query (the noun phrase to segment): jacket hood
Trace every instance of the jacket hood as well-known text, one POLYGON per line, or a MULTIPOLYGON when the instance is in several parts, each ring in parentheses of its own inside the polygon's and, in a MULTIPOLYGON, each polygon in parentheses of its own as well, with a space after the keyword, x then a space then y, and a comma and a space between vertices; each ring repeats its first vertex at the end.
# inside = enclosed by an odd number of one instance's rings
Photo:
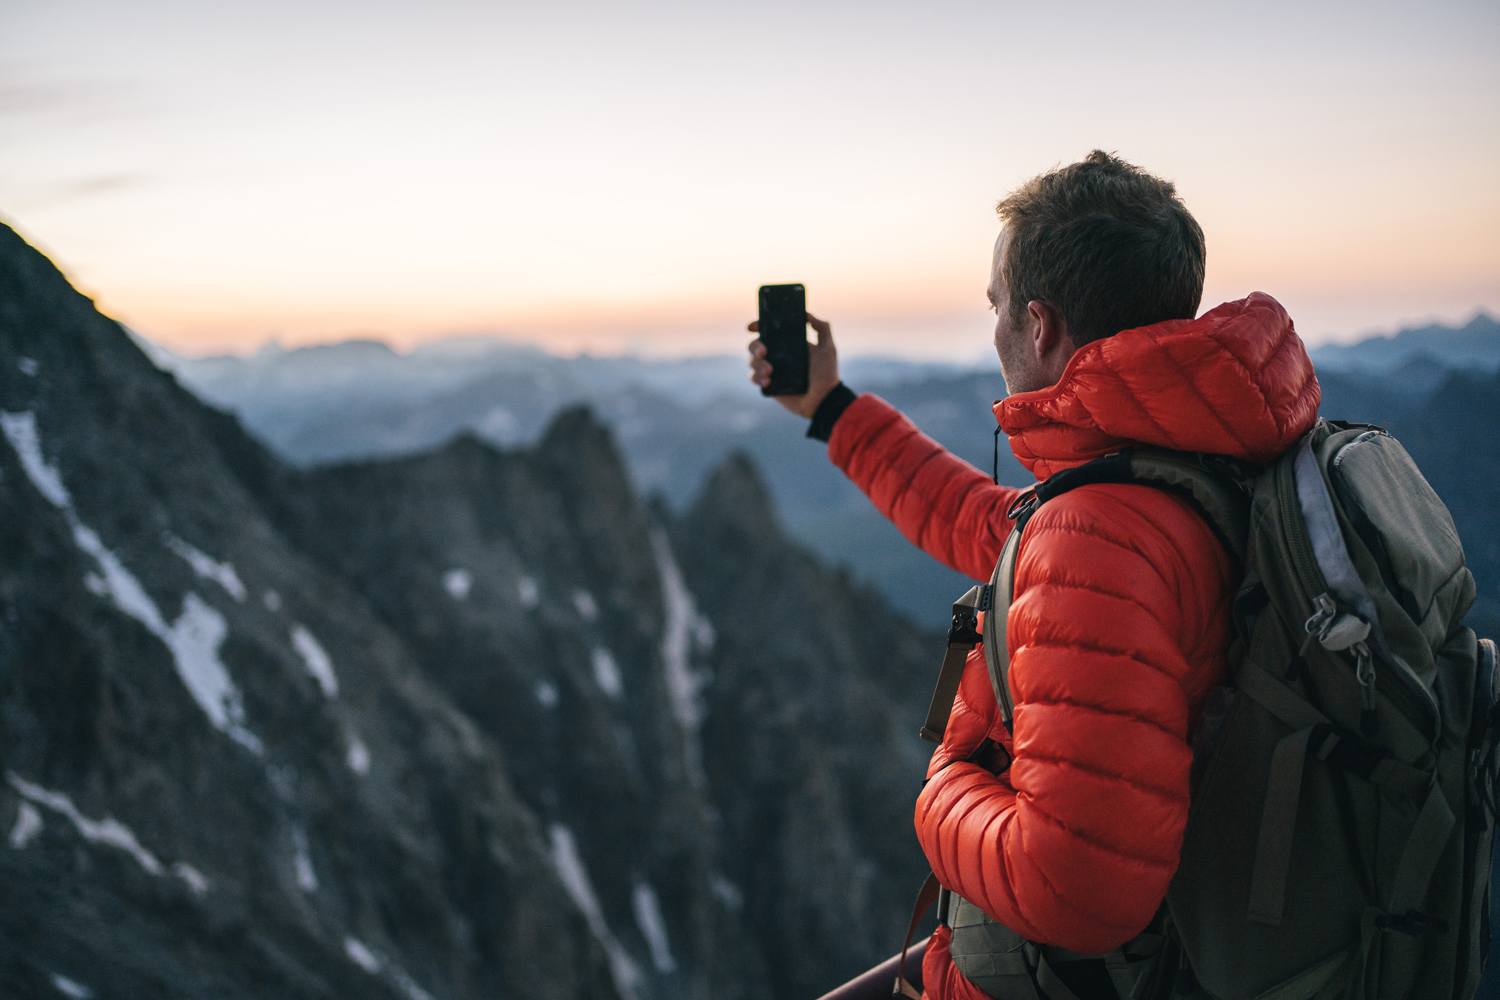
POLYGON ((1119 332, 1078 349, 1056 386, 1012 396, 994 403, 994 412, 1017 458, 1041 479, 1124 446, 1136 444, 1226 456, 1265 465, 1293 445, 1316 421, 1321 392, 1309 357, 1285 310, 1270 296, 1256 292, 1242 300, 1226 303, 1193 320, 1175 320, 1119 332))

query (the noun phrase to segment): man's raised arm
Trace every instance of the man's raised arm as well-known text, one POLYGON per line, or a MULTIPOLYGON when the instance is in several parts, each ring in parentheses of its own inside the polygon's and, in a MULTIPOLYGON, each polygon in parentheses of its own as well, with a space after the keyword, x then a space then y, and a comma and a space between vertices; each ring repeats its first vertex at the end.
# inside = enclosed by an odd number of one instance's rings
MULTIPOLYGON (((828 442, 830 458, 911 541, 944 564, 975 579, 988 580, 1012 522, 1004 516, 1020 491, 1002 486, 919 431, 904 415, 874 394, 855 395, 839 378, 837 354, 828 322, 809 315, 808 322, 817 333, 817 343, 810 347, 809 391, 803 395, 774 397, 788 410, 811 421, 808 435, 828 442)), ((771 369, 764 346, 758 338, 750 343, 751 380, 762 388, 769 383, 771 369)), ((751 323, 748 330, 758 332, 758 324, 751 323)))

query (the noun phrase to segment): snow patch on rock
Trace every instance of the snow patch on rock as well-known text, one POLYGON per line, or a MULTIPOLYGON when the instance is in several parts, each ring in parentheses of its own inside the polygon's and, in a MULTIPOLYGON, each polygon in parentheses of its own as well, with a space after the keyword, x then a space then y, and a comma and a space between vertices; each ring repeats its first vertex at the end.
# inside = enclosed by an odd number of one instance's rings
POLYGON ((228 562, 218 562, 210 556, 174 535, 169 533, 164 536, 164 543, 172 551, 188 563, 199 578, 213 580, 238 601, 242 602, 246 599, 247 593, 232 564, 228 562))
POLYGON ((210 886, 206 877, 194 867, 184 862, 173 863, 172 873, 182 880, 195 895, 204 895, 210 886))
POLYGON ((362 776, 368 773, 371 761, 370 754, 365 744, 356 736, 351 734, 348 740, 346 758, 349 768, 356 774, 362 776))
POLYGON ((137 620, 170 649, 179 678, 214 726, 259 756, 265 752, 261 740, 245 727, 246 716, 240 694, 218 652, 229 631, 224 616, 193 592, 186 593, 178 620, 168 626, 157 606, 138 581, 104 545, 95 532, 74 518, 74 539, 79 548, 93 557, 101 568, 105 593, 120 611, 137 620))
POLYGON ((44 824, 39 812, 30 802, 24 801, 20 804, 16 821, 9 835, 8 842, 10 847, 17 850, 26 848, 36 836, 42 832, 44 824))
POLYGON ((107 816, 101 821, 91 820, 81 814, 66 794, 49 790, 26 781, 12 772, 7 772, 7 780, 23 798, 58 812, 69 819, 82 837, 92 843, 100 843, 117 848, 131 855, 141 868, 153 875, 163 875, 163 866, 153 854, 140 845, 132 831, 112 817, 107 816))
POLYGON ((560 824, 553 824, 549 830, 552 849, 552 859, 560 880, 571 899, 585 917, 591 931, 606 953, 617 990, 625 1000, 638 1000, 643 978, 642 973, 607 925, 584 864, 578 854, 573 834, 568 828, 560 824))
POLYGON ((87 575, 84 582, 94 592, 111 600, 119 610, 140 622, 171 650, 178 676, 215 727, 258 755, 265 753, 262 742, 246 728, 242 698, 217 652, 228 632, 224 617, 192 591, 184 597, 181 616, 169 626, 152 598, 98 535, 78 518, 57 469, 43 460, 33 412, 0 414, 0 427, 16 452, 26 473, 41 494, 64 512, 76 545, 95 560, 101 573, 87 575))
POLYGON ((56 468, 45 461, 43 457, 33 411, 18 413, 0 412, 0 427, 14 448, 25 472, 39 491, 56 507, 67 508, 71 506, 71 499, 56 468))
POLYGON ((294 648, 302 658, 309 674, 316 679, 325 697, 332 698, 338 695, 338 685, 331 659, 309 630, 300 623, 291 628, 291 641, 294 648))
POLYGON ((386 970, 390 978, 409 1000, 433 1000, 432 996, 425 990, 400 966, 386 957, 378 954, 357 938, 347 935, 344 939, 344 949, 346 956, 368 974, 377 975, 386 970))
MULTIPOLYGON (((65 793, 53 791, 29 782, 12 772, 7 772, 6 779, 22 798, 62 814, 86 841, 116 848, 130 855, 144 871, 157 876, 165 874, 164 866, 153 854, 142 846, 129 828, 109 816, 97 821, 84 816, 65 793)), ((173 866, 173 873, 187 883, 190 889, 199 894, 207 890, 208 880, 190 866, 181 863, 173 866)))
POLYGON ((378 973, 382 967, 382 962, 364 943, 351 936, 346 936, 344 940, 344 949, 348 958, 366 972, 373 975, 378 973))
POLYGON ((593 649, 591 659, 595 680, 602 691, 612 699, 619 699, 623 693, 623 684, 621 674, 616 661, 612 654, 607 648, 600 646, 593 649))
POLYGON ((559 700, 559 693, 554 684, 544 680, 537 682, 534 688, 534 695, 542 706, 549 709, 555 707, 559 700))
POLYGON ((658 572, 661 580, 665 618, 660 646, 666 686, 675 719, 683 732, 688 773, 695 787, 705 787, 706 781, 698 735, 704 713, 699 694, 709 679, 707 672, 695 670, 691 664, 695 641, 701 651, 713 642, 712 626, 697 610, 694 600, 684 581, 665 533, 660 527, 653 527, 650 536, 658 572))
POLYGON ((650 884, 644 881, 637 881, 634 886, 632 900, 636 923, 648 945, 654 966, 660 973, 667 974, 675 972, 677 967, 671 952, 666 928, 655 891, 650 884))
POLYGON ((167 634, 162 637, 174 654, 179 676, 214 724, 258 756, 265 752, 261 740, 244 727, 245 713, 241 697, 218 653, 228 631, 224 617, 215 609, 203 602, 196 593, 189 592, 184 598, 182 614, 167 634))
POLYGON ((18 367, 21 372, 29 377, 33 377, 37 374, 39 366, 37 361, 31 358, 23 357, 18 360, 18 367))
POLYGON ((598 616, 598 606, 592 594, 585 589, 579 588, 572 591, 572 602, 582 618, 587 622, 594 622, 598 616))
POLYGON ((278 612, 282 606, 282 601, 278 592, 272 589, 268 589, 263 593, 262 602, 265 608, 272 613, 278 612))
POLYGON ((94 993, 92 989, 60 974, 52 974, 49 978, 54 988, 64 995, 77 1000, 92 1000, 94 993))
POLYGON ((740 911, 744 905, 743 893, 736 884, 721 873, 715 872, 710 875, 710 891, 726 908, 734 912, 740 911))
POLYGON ((540 601, 540 595, 538 583, 535 579, 529 576, 522 576, 517 582, 518 598, 523 608, 530 609, 537 607, 540 601))
POLYGON ((433 1000, 432 996, 417 983, 400 967, 393 964, 390 971, 393 979, 410 1000, 433 1000))
POLYGON ((311 861, 307 837, 303 828, 297 827, 292 830, 294 853, 294 868, 298 888, 304 892, 315 892, 318 888, 318 880, 311 861))
POLYGON ((472 587, 473 579, 470 571, 463 568, 453 568, 444 573, 442 578, 443 586, 454 600, 463 600, 467 598, 472 587))

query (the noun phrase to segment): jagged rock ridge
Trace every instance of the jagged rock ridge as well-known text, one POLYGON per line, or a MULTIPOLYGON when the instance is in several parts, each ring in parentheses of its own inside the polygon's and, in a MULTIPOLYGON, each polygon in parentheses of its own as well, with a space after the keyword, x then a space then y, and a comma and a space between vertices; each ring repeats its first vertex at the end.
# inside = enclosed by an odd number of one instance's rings
POLYGON ((893 617, 876 597, 823 570, 783 539, 754 472, 738 461, 722 471, 687 518, 638 502, 607 433, 581 411, 563 416, 534 451, 504 453, 467 438, 430 455, 305 472, 285 468, 229 419, 186 394, 12 232, 0 229, 0 638, 0 881, 10 905, 0 915, 0 993, 30 997, 76 986, 97 996, 694 997, 815 995, 893 949, 905 897, 922 872, 908 818, 924 755, 913 733, 935 643, 893 617))
POLYGON ((0 855, 0 994, 49 996, 63 979, 97 996, 277 995, 310 997, 616 996, 603 952, 552 871, 552 845, 511 786, 498 748, 427 681, 404 646, 354 591, 287 544, 228 466, 216 442, 237 431, 155 368, 42 258, 6 229, 0 234, 0 553, 3 640, 0 644, 0 828, 10 832, 0 855))

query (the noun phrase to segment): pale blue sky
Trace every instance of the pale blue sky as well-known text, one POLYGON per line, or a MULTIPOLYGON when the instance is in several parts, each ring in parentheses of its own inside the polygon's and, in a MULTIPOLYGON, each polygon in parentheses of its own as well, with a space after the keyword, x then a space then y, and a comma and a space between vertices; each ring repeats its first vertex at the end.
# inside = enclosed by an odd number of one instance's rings
POLYGON ((8 0, 0 9, 0 215, 49 252, 107 309, 151 337, 183 350, 251 349, 273 335, 293 343, 375 334, 401 344, 457 331, 496 331, 562 349, 698 352, 736 344, 759 282, 802 280, 849 350, 973 358, 986 348, 984 285, 997 199, 1025 177, 1102 145, 1174 180, 1208 233, 1211 266, 1204 307, 1260 289, 1282 298, 1308 339, 1342 338, 1427 318, 1463 320, 1478 307, 1500 310, 1500 4, 1193 4, 824 3, 747 5, 563 3, 219 3, 8 0))

